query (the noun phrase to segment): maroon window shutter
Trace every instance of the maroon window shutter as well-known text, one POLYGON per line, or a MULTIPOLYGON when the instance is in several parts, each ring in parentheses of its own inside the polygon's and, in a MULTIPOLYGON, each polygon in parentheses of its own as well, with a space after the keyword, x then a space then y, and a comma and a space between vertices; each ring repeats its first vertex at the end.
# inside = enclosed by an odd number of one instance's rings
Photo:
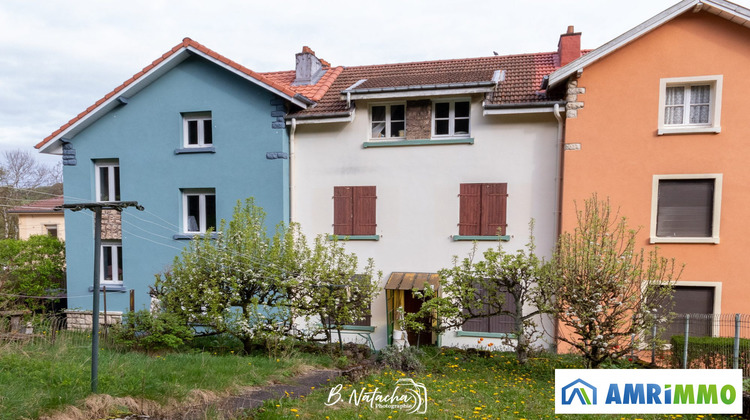
POLYGON ((459 196, 460 200, 459 229, 459 235, 480 235, 481 192, 482 184, 460 184, 460 192, 459 196))
POLYGON ((480 235, 485 236, 491 236, 498 235, 498 229, 500 229, 500 235, 505 235, 506 227, 507 183, 488 183, 482 184, 481 207, 481 224, 480 235))
POLYGON ((352 202, 353 192, 353 187, 334 187, 334 194, 333 198, 334 202, 334 220, 333 227, 334 235, 353 235, 353 209, 352 202))
POLYGON ((353 187, 353 228, 352 235, 376 235, 376 186, 360 186, 358 187, 353 187))

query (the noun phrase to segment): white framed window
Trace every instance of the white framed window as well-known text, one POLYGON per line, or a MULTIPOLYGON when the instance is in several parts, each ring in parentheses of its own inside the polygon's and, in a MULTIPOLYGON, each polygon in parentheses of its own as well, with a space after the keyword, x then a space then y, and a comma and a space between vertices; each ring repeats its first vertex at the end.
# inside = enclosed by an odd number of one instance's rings
POLYGON ((405 104, 386 104, 382 105, 372 105, 370 108, 370 138, 374 139, 391 138, 405 138, 405 104))
POLYGON ((117 284, 121 284, 123 281, 123 261, 122 246, 121 242, 104 242, 101 246, 101 251, 100 278, 102 283, 117 284))
POLYGON ((720 133, 721 99, 723 75, 714 75, 712 76, 668 78, 660 79, 659 113, 658 134, 701 133, 701 132, 720 133))
POLYGON ((187 148, 192 147, 208 147, 213 145, 212 126, 212 119, 211 112, 200 112, 196 113, 183 113, 183 146, 187 148))
POLYGON ((722 174, 681 174, 679 175, 654 175, 652 187, 652 204, 650 238, 650 243, 719 243, 722 184, 722 174))
POLYGON ((105 202, 120 201, 120 172, 119 163, 116 161, 104 161, 95 163, 95 181, 96 189, 95 193, 97 202, 105 202))
POLYGON ((470 133, 470 113, 471 103, 467 98, 462 100, 442 101, 437 101, 433 102, 433 137, 468 137, 470 133))
POLYGON ((183 191, 182 195, 183 199, 183 229, 185 233, 204 233, 210 228, 216 229, 216 201, 214 189, 192 189, 183 191))

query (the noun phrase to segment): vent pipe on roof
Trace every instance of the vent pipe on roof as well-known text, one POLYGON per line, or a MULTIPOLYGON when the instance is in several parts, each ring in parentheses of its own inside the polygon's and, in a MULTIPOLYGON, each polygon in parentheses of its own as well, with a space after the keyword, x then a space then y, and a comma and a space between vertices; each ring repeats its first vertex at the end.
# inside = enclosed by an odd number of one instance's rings
POLYGON ((292 85, 315 85, 325 72, 323 69, 323 63, 315 55, 314 51, 304 45, 302 52, 296 54, 296 69, 295 79, 292 85))
POLYGON ((574 26, 570 25, 567 29, 567 33, 560 35, 558 46, 558 52, 559 66, 562 67, 581 56, 581 32, 574 32, 574 26))

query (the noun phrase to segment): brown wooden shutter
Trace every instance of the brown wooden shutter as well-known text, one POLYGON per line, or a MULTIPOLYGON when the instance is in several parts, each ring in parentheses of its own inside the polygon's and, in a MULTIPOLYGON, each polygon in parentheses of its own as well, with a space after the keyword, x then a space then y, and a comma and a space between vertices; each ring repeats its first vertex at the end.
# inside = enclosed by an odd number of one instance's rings
POLYGON ((353 235, 353 187, 334 187, 334 194, 333 198, 334 202, 334 220, 333 227, 334 235, 353 235))
POLYGON ((353 187, 353 228, 352 235, 376 235, 376 186, 360 186, 358 187, 353 187))
POLYGON ((505 235, 506 227, 507 183, 488 183, 482 184, 481 205, 481 222, 480 235, 485 236, 491 236, 498 235, 498 229, 500 229, 500 235, 505 235))
POLYGON ((459 196, 460 200, 459 229, 459 235, 480 235, 481 194, 482 184, 460 184, 460 192, 459 196))

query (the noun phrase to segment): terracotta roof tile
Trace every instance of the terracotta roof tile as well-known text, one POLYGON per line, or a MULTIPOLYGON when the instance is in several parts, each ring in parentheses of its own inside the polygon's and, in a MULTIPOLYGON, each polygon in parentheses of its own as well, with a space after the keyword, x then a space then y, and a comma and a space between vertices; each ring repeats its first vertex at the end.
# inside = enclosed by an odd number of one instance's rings
POLYGON ((7 212, 11 213, 49 213, 53 212, 54 207, 63 205, 64 200, 62 196, 57 196, 52 198, 48 199, 41 200, 33 202, 20 206, 12 208, 7 212))
POLYGON ((348 111, 346 101, 341 99, 341 92, 361 80, 367 80, 354 89, 415 86, 422 85, 456 83, 490 81, 495 70, 505 70, 505 78, 486 98, 488 104, 524 104, 560 100, 557 96, 551 97, 544 91, 539 90, 544 76, 555 70, 555 52, 541 53, 418 62, 347 67, 338 76, 314 107, 299 111, 294 116, 311 116, 348 111))
POLYGON ((259 73, 253 71, 213 51, 203 45, 188 38, 184 38, 182 42, 174 47, 140 71, 109 93, 48 136, 34 147, 39 149, 50 141, 55 138, 72 125, 79 121, 117 93, 136 82, 151 70, 175 54, 183 48, 193 48, 263 83, 279 91, 288 96, 293 97, 297 92, 290 88, 289 84, 281 84, 259 73))

